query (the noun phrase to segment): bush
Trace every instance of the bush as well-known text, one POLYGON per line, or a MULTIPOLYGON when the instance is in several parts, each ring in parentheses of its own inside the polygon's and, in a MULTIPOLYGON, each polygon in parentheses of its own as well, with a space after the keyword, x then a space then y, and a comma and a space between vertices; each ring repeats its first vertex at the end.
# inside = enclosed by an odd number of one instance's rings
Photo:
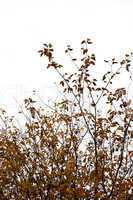
POLYGON ((1 200, 37 200, 41 199, 52 200, 63 200, 110 199, 117 200, 132 199, 133 178, 133 149, 131 148, 133 135, 133 107, 127 87, 117 87, 113 84, 115 80, 120 78, 122 73, 129 77, 130 88, 132 83, 131 69, 132 65, 132 54, 126 54, 124 58, 119 61, 114 58, 110 60, 105 60, 105 63, 109 65, 109 70, 102 76, 102 80, 96 78, 96 59, 95 54, 90 54, 89 47, 92 43, 90 39, 86 39, 81 42, 81 59, 75 59, 72 55, 73 50, 69 44, 65 52, 70 57, 75 69, 75 73, 63 73, 63 65, 58 64, 53 56, 54 50, 52 44, 44 44, 43 48, 39 51, 40 56, 48 58, 48 63, 47 68, 55 70, 60 77, 59 85, 62 89, 63 97, 51 107, 46 108, 40 107, 37 104, 31 97, 24 100, 24 109, 20 112, 25 118, 25 123, 22 129, 18 128, 18 125, 14 122, 14 118, 8 117, 5 111, 1 109, 0 157, 0 194, 1 200))

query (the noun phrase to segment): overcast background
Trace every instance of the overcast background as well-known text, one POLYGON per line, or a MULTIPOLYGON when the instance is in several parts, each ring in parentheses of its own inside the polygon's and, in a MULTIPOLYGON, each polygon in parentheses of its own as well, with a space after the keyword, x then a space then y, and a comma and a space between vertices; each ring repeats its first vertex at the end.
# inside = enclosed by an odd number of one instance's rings
MULTIPOLYGON (((52 96, 54 89, 52 83, 56 78, 54 74, 46 70, 42 59, 38 56, 37 52, 44 42, 52 42, 56 48, 56 52, 59 58, 65 57, 64 50, 67 44, 71 44, 75 47, 79 47, 80 41, 85 37, 91 37, 95 44, 95 51, 97 55, 97 62, 101 63, 99 64, 100 69, 103 69, 103 59, 115 56, 119 56, 133 49, 133 0, 11 0, 1 0, 0 3, 0 105, 6 106, 12 112, 16 107, 14 98, 21 103, 22 99, 32 94, 33 89, 38 91, 45 101, 45 98, 52 96)), ((66 58, 62 58, 64 63, 66 58)))

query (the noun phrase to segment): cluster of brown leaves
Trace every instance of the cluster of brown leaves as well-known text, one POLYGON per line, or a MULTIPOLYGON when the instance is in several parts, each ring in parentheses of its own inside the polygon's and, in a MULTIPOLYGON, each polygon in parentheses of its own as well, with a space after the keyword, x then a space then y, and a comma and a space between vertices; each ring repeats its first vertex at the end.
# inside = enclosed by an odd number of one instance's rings
POLYGON ((88 46, 92 43, 90 39, 81 41, 81 51, 82 57, 78 62, 79 66, 74 62, 78 61, 70 55, 73 50, 69 45, 65 51, 70 57, 77 70, 74 74, 67 73, 63 74, 60 69, 63 66, 55 62, 53 54, 53 48, 51 44, 44 44, 44 48, 39 51, 40 55, 48 58, 48 67, 53 68, 59 75, 61 79, 59 83, 62 88, 64 98, 58 102, 55 102, 55 106, 50 110, 45 109, 37 106, 36 102, 32 98, 24 99, 24 109, 22 113, 26 120, 25 124, 22 129, 17 126, 14 118, 8 117, 5 111, 1 109, 0 117, 1 121, 0 142, 0 199, 3 200, 81 200, 110 200, 124 200, 133 198, 132 190, 133 188, 133 131, 133 112, 132 101, 128 97, 126 88, 122 87, 114 89, 112 88, 113 80, 121 74, 121 71, 126 70, 131 78, 131 66, 132 55, 126 55, 122 61, 118 62, 114 58, 110 61, 105 61, 112 68, 104 74, 101 83, 93 76, 92 71, 96 68, 95 63, 96 59, 94 54, 89 55, 88 46), (115 66, 117 70, 111 70, 115 66))

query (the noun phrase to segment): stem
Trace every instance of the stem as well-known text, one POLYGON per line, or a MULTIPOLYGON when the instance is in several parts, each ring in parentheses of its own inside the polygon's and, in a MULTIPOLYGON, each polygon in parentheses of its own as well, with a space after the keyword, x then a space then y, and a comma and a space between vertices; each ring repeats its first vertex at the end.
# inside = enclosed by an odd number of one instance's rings
POLYGON ((115 178, 112 184, 112 189, 108 197, 110 198, 112 196, 114 188, 116 184, 116 182, 118 175, 120 169, 122 165, 123 157, 124 152, 125 142, 128 131, 129 125, 130 127, 131 117, 125 129, 124 134, 123 140, 122 143, 121 152, 120 156, 120 160, 116 173, 115 178))

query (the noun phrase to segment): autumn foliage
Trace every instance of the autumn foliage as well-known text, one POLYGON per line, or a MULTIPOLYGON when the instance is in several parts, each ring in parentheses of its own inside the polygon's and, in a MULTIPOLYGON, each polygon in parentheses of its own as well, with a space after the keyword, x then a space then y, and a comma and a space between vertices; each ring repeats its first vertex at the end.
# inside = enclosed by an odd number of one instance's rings
POLYGON ((97 78, 96 71, 96 58, 95 54, 91 54, 89 49, 92 43, 90 39, 86 39, 81 42, 81 58, 78 59, 73 56, 73 49, 68 45, 65 53, 70 57, 75 73, 63 72, 64 68, 62 64, 57 63, 54 54, 54 50, 52 44, 45 44, 39 52, 40 56, 48 61, 47 66, 50 70, 55 70, 59 76, 59 85, 62 91, 63 97, 51 107, 41 107, 31 98, 24 99, 24 104, 20 114, 24 117, 24 126, 20 127, 15 122, 13 117, 8 117, 6 112, 2 108, 0 111, 1 128, 0 135, 0 200, 126 200, 133 199, 133 106, 128 89, 132 87, 132 53, 125 55, 123 59, 119 60, 115 58, 104 61, 108 69, 102 76, 97 78), (118 83, 122 73, 130 79, 124 87, 119 87, 118 83), (112 84, 117 80, 118 84, 112 84))

